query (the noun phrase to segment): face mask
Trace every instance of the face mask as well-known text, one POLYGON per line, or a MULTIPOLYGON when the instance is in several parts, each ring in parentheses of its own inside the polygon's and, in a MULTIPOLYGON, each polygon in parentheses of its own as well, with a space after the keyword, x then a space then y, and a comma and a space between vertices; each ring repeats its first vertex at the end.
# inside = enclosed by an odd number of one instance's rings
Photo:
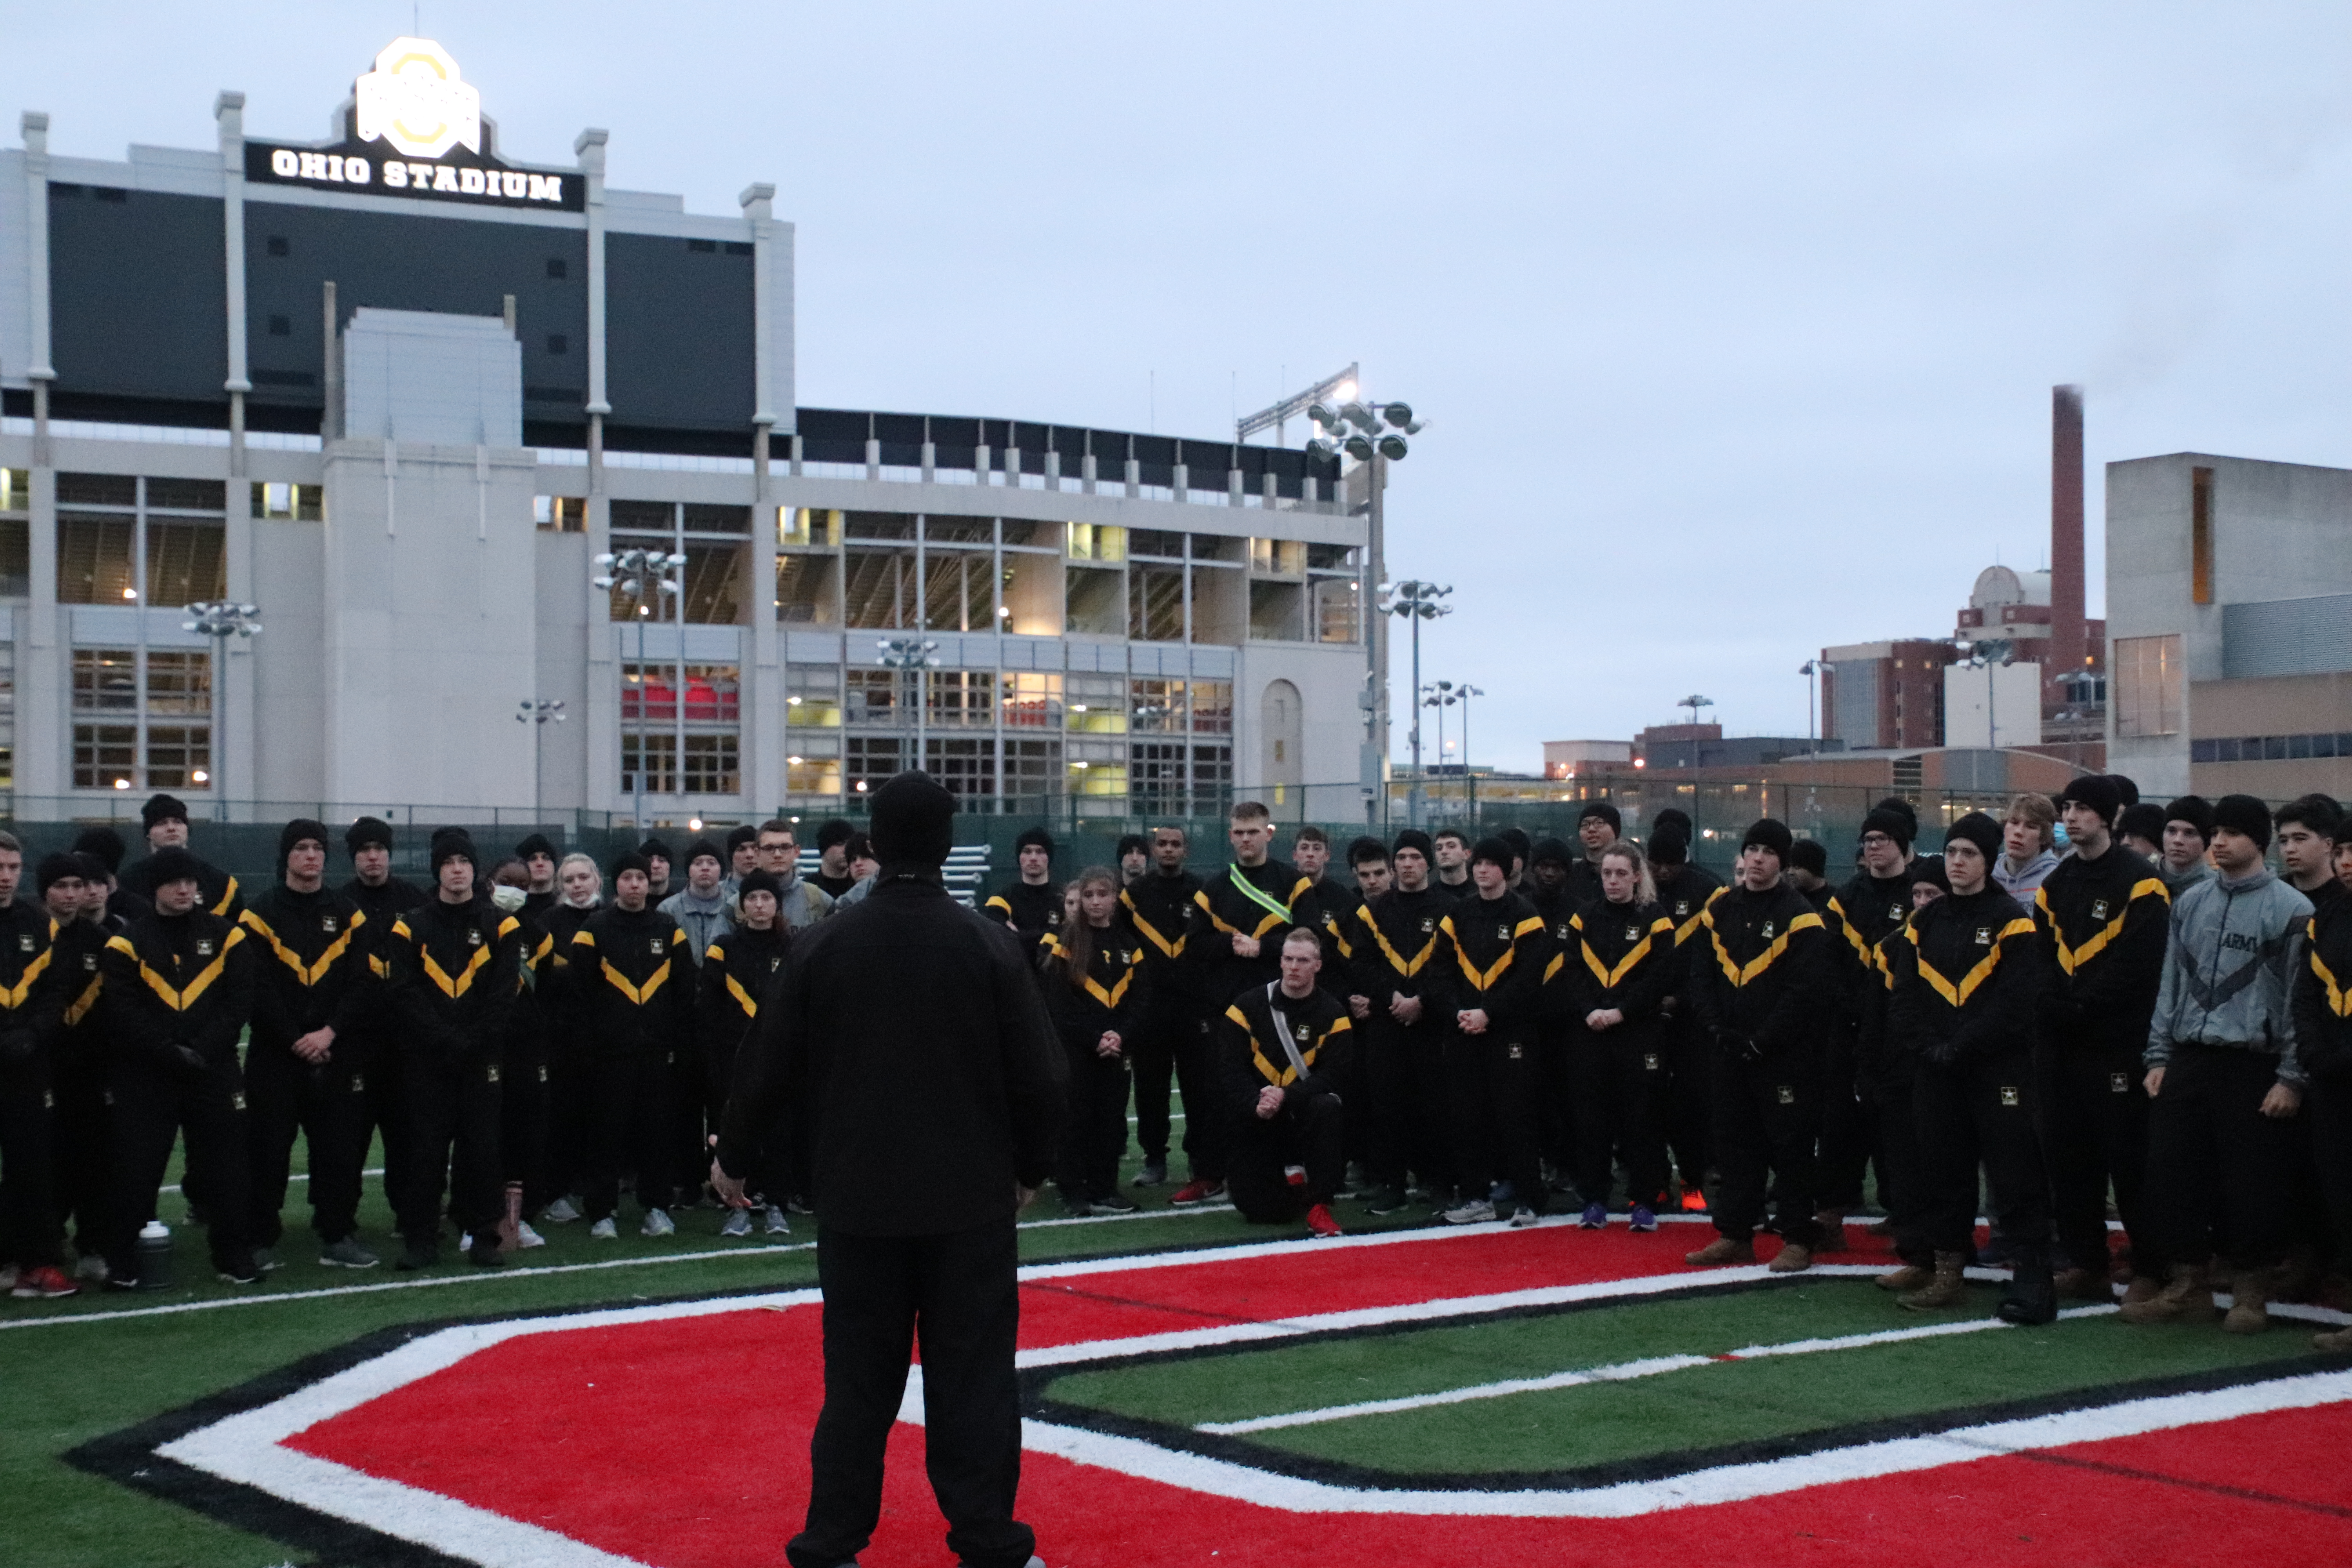
POLYGON ((2053 848, 2058 851, 2063 851, 2070 847, 2070 839, 2063 821, 2053 826, 2053 848))

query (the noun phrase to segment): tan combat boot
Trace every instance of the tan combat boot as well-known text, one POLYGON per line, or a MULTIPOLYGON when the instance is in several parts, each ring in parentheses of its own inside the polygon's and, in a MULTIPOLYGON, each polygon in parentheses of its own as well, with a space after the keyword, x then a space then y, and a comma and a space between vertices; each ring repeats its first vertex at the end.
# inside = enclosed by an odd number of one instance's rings
POLYGON ((2252 1334, 2263 1332, 2268 1325, 2267 1305, 2272 1288, 2273 1277, 2271 1270, 2237 1270, 2231 1280, 2232 1304, 2223 1321, 2223 1329, 2231 1333, 2252 1334))
POLYGON ((1896 1292, 1906 1292, 1916 1289, 1926 1285, 1933 1277, 1931 1268, 1914 1264, 1904 1263, 1896 1268, 1875 1277, 1873 1282, 1878 1289, 1896 1292))
POLYGON ((1899 1296, 1898 1304, 1909 1310, 1937 1310, 1960 1304, 1964 1299, 1967 1283, 1964 1273, 1964 1257, 1960 1252, 1938 1251, 1935 1254, 1933 1271, 1927 1284, 1899 1296))
POLYGON ((1845 1230, 1845 1215, 1838 1210, 1824 1207, 1813 1215, 1818 1235, 1811 1249, 1815 1254, 1843 1252, 1848 1250, 1845 1230))
POLYGON ((1751 1265, 1756 1261, 1752 1239, 1719 1236, 1704 1247, 1685 1255, 1685 1263, 1695 1267, 1714 1268, 1751 1265))
POLYGON ((1813 1258, 1812 1248, 1801 1244, 1784 1243, 1780 1251, 1767 1267, 1769 1272, 1784 1274, 1803 1271, 1811 1268, 1813 1258))
POLYGON ((2135 1323, 2158 1323, 2183 1321, 2209 1321, 2221 1312, 2213 1299, 2207 1269, 2203 1264, 2175 1263, 2170 1266, 2166 1285, 2152 1297, 2136 1303, 2127 1300, 2120 1313, 2124 1321, 2135 1323))
POLYGON ((2125 1309, 2141 1306, 2157 1299, 2163 1288, 2163 1281, 2151 1275, 2135 1273, 2126 1285, 2122 1300, 2125 1309))
POLYGON ((2314 1334, 2313 1342, 2315 1349, 2326 1352, 2352 1352, 2352 1324, 2341 1328, 2318 1331, 2314 1334))

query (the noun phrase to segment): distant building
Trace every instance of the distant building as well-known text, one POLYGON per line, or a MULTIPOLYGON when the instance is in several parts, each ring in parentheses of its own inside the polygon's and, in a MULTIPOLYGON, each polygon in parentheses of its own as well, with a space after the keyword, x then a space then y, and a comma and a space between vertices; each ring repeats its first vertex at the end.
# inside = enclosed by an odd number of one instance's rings
POLYGON ((2352 470, 2182 453, 2109 464, 2106 476, 2108 661, 2114 682, 2107 750, 2113 769, 2132 775, 2147 796, 2242 792, 2278 801, 2313 790, 2352 795, 2352 470))
POLYGON ((1580 772, 1612 767, 1621 769, 1631 765, 1635 749, 1631 742, 1602 740, 1568 740, 1543 742, 1543 773, 1549 779, 1574 778, 1580 772))
MULTIPOLYGON (((1809 737, 1751 736, 1725 737, 1718 723, 1658 725, 1643 730, 1634 742, 1635 765, 1647 771, 1711 769, 1750 769, 1815 752, 1817 742, 1809 737)), ((1822 751, 1843 751, 1843 742, 1825 739, 1817 744, 1822 751)))
POLYGON ((1822 738, 1841 742, 1846 749, 1937 747, 1944 743, 1942 670, 1958 657, 1950 643, 1938 639, 1906 638, 1822 649, 1822 738))

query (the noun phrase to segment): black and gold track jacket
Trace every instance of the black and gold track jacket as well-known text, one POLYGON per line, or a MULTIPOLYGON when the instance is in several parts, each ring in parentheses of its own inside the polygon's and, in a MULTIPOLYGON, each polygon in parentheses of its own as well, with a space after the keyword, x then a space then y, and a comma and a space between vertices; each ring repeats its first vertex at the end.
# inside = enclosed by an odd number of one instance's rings
MULTIPOLYGON (((240 887, 236 877, 198 858, 199 909, 235 921, 244 907, 240 887)), ((150 871, 152 856, 124 868, 118 877, 119 886, 152 904, 156 889, 150 871)))
POLYGON ((1144 941, 1123 919, 1114 919, 1108 927, 1091 931, 1089 961, 1083 975, 1071 975, 1075 933, 1066 931, 1049 938, 1043 984, 1048 1011, 1066 1047, 1091 1058, 1104 1032, 1116 1032, 1122 1037, 1123 1052, 1134 1043, 1137 1023, 1150 1012, 1150 971, 1144 941))
POLYGON ((1412 892, 1394 888, 1360 906, 1356 915, 1354 993, 1370 998, 1374 1019, 1387 1019, 1390 1004, 1400 996, 1419 998, 1424 1004, 1422 1020, 1411 1027, 1445 1032, 1454 1025, 1450 973, 1438 959, 1444 942, 1440 923, 1459 901, 1453 894, 1427 887, 1412 892))
POLYGON ((2030 1050, 2042 956, 2034 921, 2016 901, 1995 885, 1972 895, 1945 895, 1912 914, 1902 934, 1882 944, 1883 966, 1889 1000, 1889 1031, 1896 1049, 1914 1051, 1925 1061, 1943 1065, 2030 1050))
POLYGON ((119 932, 110 925, 79 919, 58 925, 50 964, 59 984, 60 1026, 53 1058, 59 1068, 102 1076, 105 1036, 100 1005, 104 988, 103 963, 107 942, 119 932))
POLYGON ((210 1071, 236 1074, 237 1043, 250 1018, 254 985, 251 946, 247 931, 227 917, 199 909, 184 915, 148 914, 109 940, 101 963, 101 1016, 114 1062, 179 1076, 210 1071))
POLYGON ((19 898, 0 908, 0 1070, 46 1058, 55 1046, 63 1007, 64 976, 58 968, 54 948, 58 927, 42 906, 19 898))
POLYGON ((2043 952, 2040 1016, 2043 1035, 2053 1045, 2091 1045, 2134 1050, 2144 1047, 2159 990, 2170 922, 2170 897, 2158 869, 2143 858, 2116 842, 2095 860, 2084 860, 2078 851, 2061 859, 2034 894, 2032 912, 2043 952))
POLYGON ((2311 916, 2304 962, 2294 977, 2291 994, 2296 1057, 2303 1070, 2328 1094, 2352 1093, 2352 901, 2337 898, 2311 916))
POLYGON ((1119 907, 1145 946, 1145 973, 1150 984, 1149 1021, 1154 1027, 1163 1027, 1192 1018, 1193 969, 1185 960, 1200 912, 1194 899, 1203 883, 1189 869, 1165 875, 1155 865, 1146 875, 1120 890, 1119 907))
POLYGON ((1205 881, 1193 897, 1197 914, 1187 951, 1196 979, 1198 1002, 1215 1017, 1244 990, 1279 979, 1279 946, 1289 930, 1302 926, 1322 937, 1323 919, 1312 881, 1289 863, 1270 858, 1254 868, 1233 864, 1205 881), (1255 937, 1260 944, 1256 958, 1241 958, 1233 952, 1230 939, 1236 933, 1255 937))
POLYGON ((736 1054, 757 1018, 760 1003, 784 961, 792 935, 780 914, 774 925, 763 932, 743 925, 732 928, 707 946, 705 959, 697 974, 697 1021, 709 1089, 717 1100, 723 1100, 730 1083, 736 1054))
POLYGON ((521 923, 485 899, 452 905, 436 895, 394 918, 388 944, 393 995, 400 1012, 404 1049, 450 1068, 499 1061, 519 984, 522 949, 521 923))
POLYGON ((1673 975, 1675 923, 1657 903, 1612 903, 1603 900, 1580 910, 1568 921, 1569 937, 1547 963, 1546 992, 1563 991, 1570 1001, 1569 1013, 1580 1029, 1585 1017, 1595 1010, 1612 1009, 1623 1014, 1623 1023, 1604 1037, 1648 1026, 1657 1018, 1673 975))
POLYGON ((1537 1022, 1543 973, 1551 952, 1546 923, 1527 900, 1513 892, 1491 900, 1475 893, 1457 899, 1439 920, 1440 946, 1434 962, 1445 971, 1455 1010, 1483 1009, 1487 1016, 1486 1039, 1517 1042, 1528 1037, 1537 1022))
POLYGON ((1741 1058, 1773 1058, 1811 1043, 1819 1030, 1819 1015, 1829 982, 1829 932, 1823 918, 1785 879, 1761 892, 1734 885, 1711 900, 1701 913, 1698 932, 1685 944, 1688 988, 1697 1021, 1723 1047, 1741 1058))
POLYGON ((692 1045, 695 970, 687 934, 675 920, 650 906, 633 913, 612 903, 595 911, 572 938, 568 955, 578 1026, 587 1047, 606 1056, 667 1055, 692 1045))
POLYGON ((370 1009, 381 1003, 381 988, 373 974, 362 934, 368 921, 354 900, 324 887, 313 893, 299 893, 281 882, 261 893, 238 917, 254 945, 257 967, 250 1050, 288 1052, 295 1039, 326 1026, 335 1028, 339 1047, 370 1009))
POLYGON ((1040 946, 1060 928, 1064 913, 1063 886, 1051 879, 1041 884, 1028 884, 1017 877, 1010 885, 990 895, 982 904, 981 913, 1014 931, 1025 942, 1040 946))
POLYGON ((1237 1119, 1254 1118, 1259 1094, 1267 1086, 1282 1089, 1286 1108, 1296 1109, 1306 1099, 1337 1092, 1354 1045, 1351 1026, 1345 1005, 1319 986, 1303 999, 1282 995, 1278 981, 1246 990, 1227 1006, 1220 1023, 1218 1062, 1221 1086, 1231 1114, 1237 1119), (1296 1051, 1305 1072, 1291 1061, 1291 1049, 1296 1051))
POLYGON ((1830 968, 1838 978, 1839 1003, 1851 1016, 1856 1033, 1857 1047, 1864 1063, 1874 1060, 1886 1038, 1886 986, 1880 952, 1886 940, 1904 931, 1912 911, 1911 877, 1908 861, 1895 878, 1880 879, 1860 870, 1833 896, 1826 910, 1832 938, 1830 968))

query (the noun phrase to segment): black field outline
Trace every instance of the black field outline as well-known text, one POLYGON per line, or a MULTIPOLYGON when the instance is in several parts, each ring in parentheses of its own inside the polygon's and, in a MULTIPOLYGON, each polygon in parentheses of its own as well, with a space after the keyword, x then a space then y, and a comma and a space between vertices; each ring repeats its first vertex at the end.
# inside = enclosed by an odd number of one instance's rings
MULTIPOLYGON (((1138 1441, 1276 1475, 1354 1490, 1454 1492, 1572 1491, 1660 1480, 1727 1466, 1763 1463, 1884 1441, 1927 1436, 1981 1425, 2097 1408, 2140 1399, 2210 1391, 2352 1366, 2352 1353, 2308 1352, 2248 1366, 2116 1384, 2039 1397, 1945 1408, 1920 1415, 1863 1421, 1781 1436, 1553 1470, 1416 1473, 1390 1470, 1291 1452, 1236 1436, 1204 1433, 1187 1426, 1139 1418, 1055 1400, 1049 1392, 1055 1381, 1079 1373, 1218 1358, 1334 1341, 1384 1337, 1443 1327, 1554 1316, 1638 1304, 1817 1286, 1826 1280, 1797 1276, 1705 1284, 1685 1289, 1475 1311, 1121 1356, 1108 1356, 1027 1369, 1021 1373, 1022 1412, 1026 1418, 1138 1441)), ((2105 1471, 2290 1506, 2315 1507, 2300 1500, 2181 1480, 2158 1474, 2099 1466, 2105 1471)))

